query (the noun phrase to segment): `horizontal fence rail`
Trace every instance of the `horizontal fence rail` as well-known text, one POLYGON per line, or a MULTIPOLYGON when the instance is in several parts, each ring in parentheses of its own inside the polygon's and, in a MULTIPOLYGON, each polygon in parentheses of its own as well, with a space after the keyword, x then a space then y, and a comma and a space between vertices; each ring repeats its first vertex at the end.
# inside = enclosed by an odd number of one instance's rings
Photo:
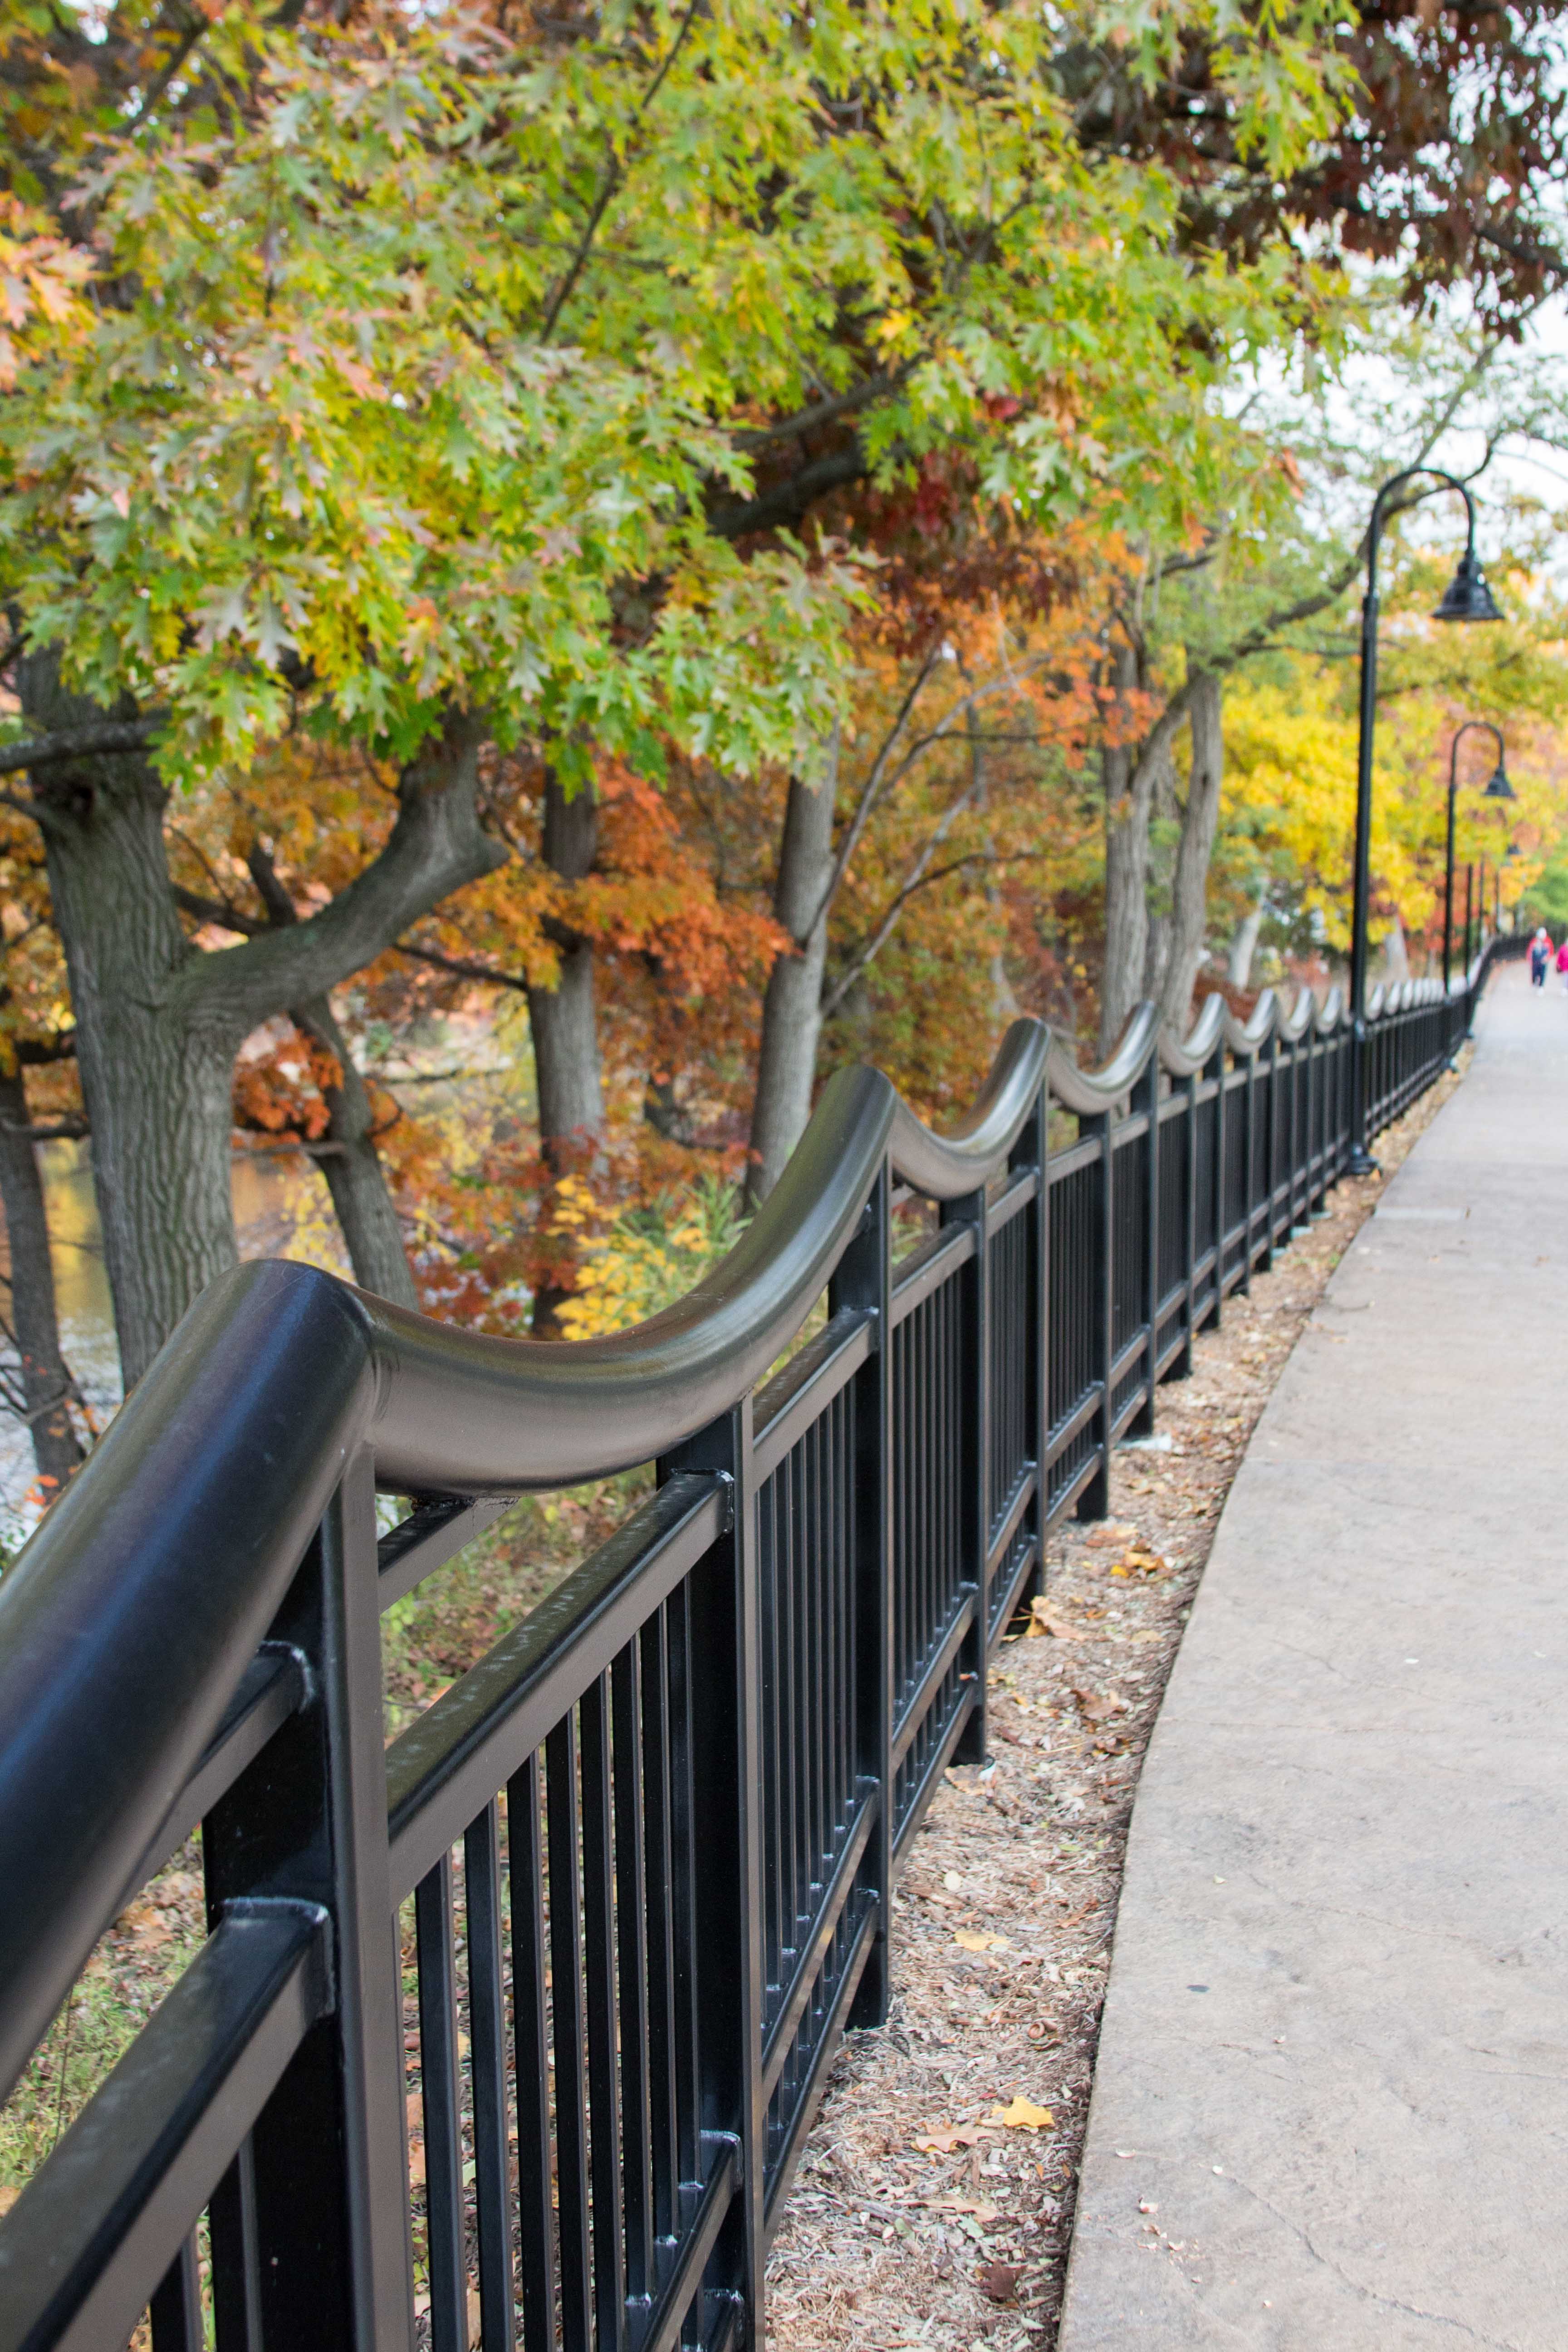
MULTIPOLYGON (((1053 1521, 1104 1514, 1114 1444, 1152 1425, 1159 1382, 1190 1370, 1194 1337, 1321 1202, 1350 1153, 1351 1027, 1339 1003, 1265 995, 1243 1025, 1213 996, 1184 1042, 1142 1007, 1109 1064, 1089 1074, 1036 1022, 1013 1025, 974 1112, 952 1137, 932 1134, 869 1069, 837 1075, 778 1187, 731 1254, 679 1305, 630 1333, 564 1347, 500 1341, 439 1327, 298 1265, 244 1266, 199 1300, 0 1588, 0 2089, 14 2085, 102 1933, 199 1824, 209 1928, 206 1943, 0 2225, 0 2352, 117 2352, 146 2324, 154 2352, 654 2352, 760 2341, 764 2255, 840 2034, 886 2018, 893 1874, 947 1764, 985 1756, 987 1655, 1038 1580, 1053 1521), (616 1534, 384 1748, 379 1615, 492 1523, 509 1497, 651 1462, 658 1485, 616 1534), (900 1211, 931 1203, 925 1239, 894 1260, 900 1211), (409 1507, 378 1537, 377 1489, 409 1507), (1077 1120, 1077 1139, 1051 1148, 1052 1107, 1077 1120)), ((1487 956, 1449 992, 1421 982, 1373 996, 1366 1022, 1369 1133, 1394 1119, 1452 1060, 1485 982, 1487 956)))

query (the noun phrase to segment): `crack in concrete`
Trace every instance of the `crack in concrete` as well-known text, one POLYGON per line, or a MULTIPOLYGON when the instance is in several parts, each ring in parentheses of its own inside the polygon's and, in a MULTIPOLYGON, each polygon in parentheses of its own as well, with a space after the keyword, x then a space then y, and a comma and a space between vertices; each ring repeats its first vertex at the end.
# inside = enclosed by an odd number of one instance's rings
POLYGON ((1239 2189, 1292 2234, 1310 2256, 1365 2304, 1401 2314, 1428 2324, 1452 2329, 1489 2352, 1530 2352, 1530 2347, 1515 2337, 1499 2337, 1484 2333, 1453 2315, 1426 2310, 1394 2296, 1385 2295, 1353 2277, 1338 2260, 1327 2253, 1315 2242, 1308 2228, 1279 2210, 1269 2199, 1235 2174, 1226 2175, 1228 2184, 1239 2189))

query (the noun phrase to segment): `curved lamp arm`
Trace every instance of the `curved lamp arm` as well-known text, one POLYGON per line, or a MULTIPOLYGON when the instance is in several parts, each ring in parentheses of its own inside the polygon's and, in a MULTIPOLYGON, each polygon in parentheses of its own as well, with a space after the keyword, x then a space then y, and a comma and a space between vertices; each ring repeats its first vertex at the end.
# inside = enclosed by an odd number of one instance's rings
POLYGON ((1452 935, 1452 913, 1455 846, 1458 751, 1462 739, 1470 730, 1489 731, 1497 742, 1500 768, 1507 751, 1502 730, 1490 721, 1473 719, 1461 723, 1452 740, 1447 807, 1443 974, 1444 993, 1447 997, 1450 983, 1452 935))

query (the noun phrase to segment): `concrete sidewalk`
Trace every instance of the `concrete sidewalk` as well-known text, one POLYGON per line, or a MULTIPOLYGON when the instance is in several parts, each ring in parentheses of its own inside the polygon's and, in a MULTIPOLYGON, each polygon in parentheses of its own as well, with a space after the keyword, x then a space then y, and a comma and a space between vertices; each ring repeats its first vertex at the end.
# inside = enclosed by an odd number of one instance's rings
POLYGON ((1447 2352, 1464 2345, 1565 2352, 1568 2324, 1568 1002, 1554 981, 1542 996, 1511 966, 1496 980, 1481 1013, 1473 1071, 1420 1141, 1340 1268, 1260 1422, 1226 1509, 1140 1783, 1100 2043, 1059 2352, 1241 2346, 1301 2352, 1447 2352))

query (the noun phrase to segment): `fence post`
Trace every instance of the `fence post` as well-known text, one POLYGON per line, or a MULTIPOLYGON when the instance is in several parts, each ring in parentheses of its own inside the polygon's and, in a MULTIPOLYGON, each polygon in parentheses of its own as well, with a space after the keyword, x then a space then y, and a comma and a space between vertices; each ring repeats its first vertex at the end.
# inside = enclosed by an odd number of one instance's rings
POLYGON ((1099 1465, 1079 1497, 1075 1515, 1083 1521, 1105 1517, 1109 1512, 1109 1479, 1111 1448, 1111 1368, 1114 1348, 1113 1110, 1079 1118, 1079 1133, 1095 1136, 1100 1142, 1098 1226, 1096 1239, 1095 1288, 1098 1295, 1097 1375, 1101 1395, 1099 1465))
POLYGON ((1276 1233, 1276 1199, 1278 1188, 1279 1082, 1279 1037, 1277 1030, 1269 1035, 1265 1049, 1266 1083, 1263 1091, 1263 1155, 1264 1241, 1262 1270, 1270 1271, 1274 1263, 1276 1233))
POLYGON ((741 2184, 710 2263, 710 2289, 741 2301, 746 2342, 763 2341, 764 2189, 766 2161, 766 2106, 762 2093, 763 1969, 761 1582, 752 1469, 752 1401, 750 1393, 658 1465, 660 1480, 679 1468, 719 1472, 731 1482, 731 1519, 725 1536, 693 1577, 689 1622, 693 1748, 693 1808, 703 1854, 695 1883, 700 2014, 697 2049, 700 2132, 734 2135, 741 2147, 741 2184))
POLYGON ((1131 1433, 1146 1437, 1154 1432, 1161 1272, 1159 1261, 1160 1193, 1159 1163, 1160 1143, 1160 1059, 1156 1039, 1145 1072, 1138 1083, 1136 1101, 1148 1118, 1145 1171, 1145 1254, 1147 1323, 1146 1360, 1147 1392, 1143 1402, 1130 1427, 1131 1433))
POLYGON ((265 2339, 303 2352, 404 2352, 413 2342, 401 1967, 390 1889, 373 1456, 363 1448, 352 1456, 271 1633, 306 1659, 311 1696, 208 1815, 202 1834, 209 1919, 228 1901, 281 1899, 319 1903, 331 1917, 336 2009, 307 2035, 214 2200, 215 2294, 230 2338, 253 2352, 256 2320, 265 2339))
POLYGON ((1216 1332, 1222 1328, 1225 1298, 1224 1266, 1226 1228, 1226 1195, 1227 1187, 1226 1047, 1223 1034, 1203 1075, 1215 1080, 1214 1160, 1212 1213, 1215 1293, 1213 1328, 1216 1332))
POLYGON ((1010 1157, 1010 1166, 1019 1170, 1032 1165, 1037 1171, 1037 1196, 1025 1213, 1029 1223, 1029 1238, 1026 1259, 1028 1377, 1032 1383, 1028 1421, 1036 1478, 1034 1510, 1036 1553, 1034 1568, 1016 1597, 1022 1607, 1045 1587, 1045 1563, 1047 1524, 1047 1464, 1049 1417, 1049 1255, 1048 1085, 1043 1081, 1010 1157))
POLYGON ((961 1673, 973 1681, 973 1706, 953 1752, 957 1762, 983 1762, 987 1752, 986 1691, 989 1600, 988 1559, 991 1528, 990 1258, 986 1191, 984 1187, 942 1204, 942 1224, 969 1224, 974 1234, 973 1277, 969 1286, 961 1358, 964 1398, 961 1412, 965 1456, 960 1491, 964 1499, 965 1544, 974 1559, 975 1615, 960 1656, 961 1673))
POLYGON ((1251 1284, 1255 1213, 1254 1192, 1256 1158, 1257 1074, 1258 1054, 1256 1050, 1247 1055, 1243 1096, 1243 1185, 1244 1240, 1241 1276, 1237 1286, 1244 1295, 1249 1295, 1251 1284))
POLYGON ((895 1819, 891 1742, 896 1703, 893 1641, 892 1359, 890 1314, 891 1171, 886 1155, 858 1228, 841 1258, 829 1287, 829 1314, 842 1307, 868 1308, 877 1318, 872 1351, 856 1378, 854 1490, 856 1599, 858 1769, 877 1782, 879 1811, 861 1872, 876 1894, 878 1926, 847 2022, 853 2028, 879 2026, 886 2022, 890 1990, 889 1952, 895 1819))
POLYGON ((1202 1073, 1193 1071, 1183 1082, 1185 1103, 1184 1123, 1185 1194, 1184 1226, 1184 1253, 1185 1294, 1184 1346, 1173 1368, 1175 1378, 1188 1378, 1193 1372, 1196 1307, 1198 1120, 1199 1108, 1198 1095, 1202 1073))

